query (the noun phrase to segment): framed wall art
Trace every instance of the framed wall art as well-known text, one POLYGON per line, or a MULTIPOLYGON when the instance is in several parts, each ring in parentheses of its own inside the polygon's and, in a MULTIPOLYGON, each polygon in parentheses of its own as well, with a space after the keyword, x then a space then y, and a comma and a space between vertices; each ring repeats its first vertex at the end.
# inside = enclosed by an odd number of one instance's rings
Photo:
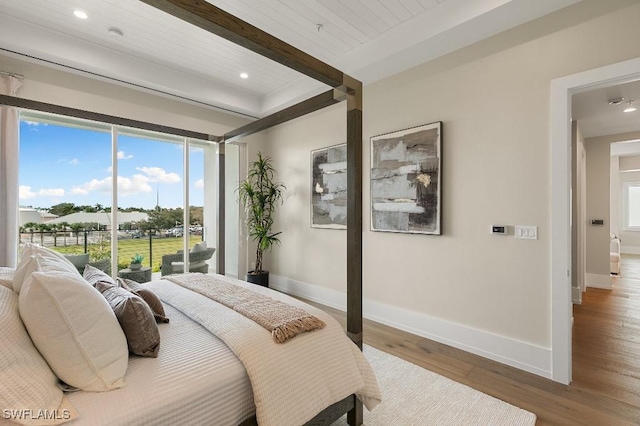
POLYGON ((311 151, 311 226, 317 228, 346 229, 347 205, 347 162, 346 143, 311 151))
POLYGON ((416 127, 377 136, 371 137, 371 230, 378 231, 441 235, 442 137, 442 121, 416 127))

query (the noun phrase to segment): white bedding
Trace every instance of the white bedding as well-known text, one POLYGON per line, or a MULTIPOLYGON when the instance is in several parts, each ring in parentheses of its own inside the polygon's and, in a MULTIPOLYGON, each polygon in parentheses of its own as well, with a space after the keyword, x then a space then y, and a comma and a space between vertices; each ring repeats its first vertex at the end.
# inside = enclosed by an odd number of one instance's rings
MULTIPOLYGON (((340 324, 329 314, 279 292, 221 275, 208 276, 212 280, 219 280, 248 289, 301 308, 323 321, 326 325, 323 329, 301 334, 282 344, 275 343, 270 332, 247 317, 212 300, 201 294, 165 280, 154 281, 147 284, 163 301, 179 309, 224 341, 243 363, 251 380, 258 423, 265 426, 296 426, 306 423, 325 408, 355 393, 368 409, 373 409, 382 399, 373 371, 361 352, 346 336, 340 324)), ((197 284, 206 293, 210 288, 200 274, 193 274, 197 284)))
MULTIPOLYGON (((65 394, 80 417, 66 424, 73 426, 116 425, 128 426, 143 425, 236 425, 256 414, 256 404, 262 408, 262 416, 258 412, 258 419, 266 425, 300 424, 331 404, 355 392, 372 407, 380 398, 375 378, 359 350, 345 336, 339 324, 327 314, 280 293, 258 288, 258 292, 269 293, 273 297, 301 307, 327 323, 326 329, 302 335, 284 344, 274 344, 269 333, 253 322, 201 295, 164 280, 144 284, 161 297, 170 323, 158 325, 161 337, 159 358, 130 357, 125 379, 126 387, 106 392, 76 392, 65 394), (241 361, 223 341, 202 325, 208 319, 218 323, 224 317, 245 324, 239 328, 246 331, 249 349, 236 346, 241 336, 230 339, 234 350, 242 349, 243 359, 249 357, 252 364, 268 362, 273 369, 259 365, 259 371, 253 370, 253 386, 241 361), (275 405, 276 411, 264 409, 275 405), (283 361, 287 370, 282 370, 283 361)), ((12 424, 0 417, 0 425, 12 424)))
POLYGON ((236 425, 255 414, 251 385, 244 368, 238 359, 225 344, 202 327, 166 303, 165 310, 171 323, 158 325, 161 336, 161 345, 158 359, 131 356, 125 380, 128 386, 113 391, 100 393, 84 392, 68 393, 68 398, 80 417, 66 425, 87 425, 131 426, 138 425, 236 425))

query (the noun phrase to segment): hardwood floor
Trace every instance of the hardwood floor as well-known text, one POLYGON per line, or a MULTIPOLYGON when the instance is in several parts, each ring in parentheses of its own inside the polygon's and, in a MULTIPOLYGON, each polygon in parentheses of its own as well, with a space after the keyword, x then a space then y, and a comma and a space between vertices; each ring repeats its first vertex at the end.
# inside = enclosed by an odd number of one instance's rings
MULTIPOLYGON (((365 319, 364 330, 365 343, 534 413, 538 416, 537 425, 591 425, 595 426, 640 425, 640 256, 625 256, 621 259, 623 278, 617 278, 612 291, 589 288, 583 295, 583 304, 574 306, 573 347, 573 382, 566 386, 502 364, 365 319)), ((343 312, 315 304, 339 319, 344 326, 346 320, 343 312)))

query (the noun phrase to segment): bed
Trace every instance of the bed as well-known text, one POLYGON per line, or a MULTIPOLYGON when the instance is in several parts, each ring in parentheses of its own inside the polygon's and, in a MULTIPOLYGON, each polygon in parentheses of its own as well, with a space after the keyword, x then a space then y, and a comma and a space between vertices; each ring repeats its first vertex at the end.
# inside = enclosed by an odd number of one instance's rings
MULTIPOLYGON (((231 142, 342 101, 346 101, 346 127, 348 180, 347 225, 347 335, 357 348, 362 349, 362 114, 362 83, 352 77, 239 19, 203 0, 141 0, 167 13, 271 59, 330 86, 330 90, 222 135, 209 135, 176 128, 57 105, 11 96, 0 95, 0 105, 65 115, 118 125, 150 130, 185 137, 212 141, 218 144, 218 178, 219 192, 216 255, 217 273, 225 274, 225 249, 224 244, 225 215, 224 144, 231 142)), ((362 425, 362 403, 352 394, 324 408, 317 418, 312 419, 312 424, 328 424, 348 411, 348 423, 352 425, 362 425)), ((170 340, 173 332, 167 332, 172 326, 161 325, 164 340, 170 340)), ((84 407, 85 396, 79 394, 68 398, 84 407)), ((126 392, 115 390, 114 395, 126 392)))
POLYGON ((80 426, 85 425, 213 424, 220 425, 258 424, 273 425, 330 424, 355 404, 354 394, 372 409, 381 399, 373 373, 358 347, 346 338, 339 323, 328 314, 287 295, 224 276, 195 273, 171 276, 138 286, 160 298, 164 307, 161 317, 170 321, 156 324, 150 309, 149 314, 158 331, 160 348, 153 357, 130 356, 129 335, 114 305, 109 306, 100 287, 114 281, 99 269, 87 268, 82 278, 73 265, 58 253, 35 245, 27 245, 16 270, 0 268, 0 340, 13 350, 0 352, 0 404, 2 411, 1 425, 12 424, 8 419, 25 424, 59 424, 55 422, 31 422, 37 409, 43 409, 61 423, 80 426), (214 300, 202 289, 209 284, 225 287, 211 287, 217 291, 230 289, 234 298, 241 298, 243 292, 298 308, 324 323, 321 329, 291 335, 284 343, 275 343, 273 334, 242 313, 214 300), (87 358, 102 388, 74 389, 62 394, 58 380, 83 370, 87 358), (110 350, 123 343, 111 338, 108 321, 113 321, 121 335, 124 329, 124 369, 114 376, 112 366, 121 362, 122 355, 113 357, 110 350), (100 303, 104 305, 113 318, 99 317, 100 303), (76 345, 82 354, 78 359, 69 348, 76 345), (69 341, 60 330, 69 327, 69 341), (68 372, 59 372, 60 362, 68 372), (42 287, 44 295, 35 291, 42 287), (54 316, 62 312, 61 320, 54 316))

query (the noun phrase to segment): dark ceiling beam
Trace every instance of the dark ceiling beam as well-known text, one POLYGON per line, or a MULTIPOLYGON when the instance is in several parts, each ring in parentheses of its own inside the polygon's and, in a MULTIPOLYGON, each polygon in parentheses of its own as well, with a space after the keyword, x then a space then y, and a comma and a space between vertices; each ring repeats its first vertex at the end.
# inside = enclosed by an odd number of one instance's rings
POLYGON ((206 140, 217 142, 223 139, 219 136, 211 135, 163 125, 135 120, 94 112, 73 108, 17 97, 5 95, 0 95, 0 105, 19 108, 77 118, 103 123, 119 126, 140 129, 193 139, 206 140))
POLYGON ((232 42, 326 84, 332 87, 338 87, 344 84, 343 73, 339 70, 246 22, 203 0, 140 0, 143 2, 232 42))
POLYGON ((333 89, 313 97, 263 118, 250 123, 227 133, 223 137, 226 143, 228 142, 257 133, 261 131, 297 118, 339 102, 343 100, 345 96, 341 91, 333 89))

